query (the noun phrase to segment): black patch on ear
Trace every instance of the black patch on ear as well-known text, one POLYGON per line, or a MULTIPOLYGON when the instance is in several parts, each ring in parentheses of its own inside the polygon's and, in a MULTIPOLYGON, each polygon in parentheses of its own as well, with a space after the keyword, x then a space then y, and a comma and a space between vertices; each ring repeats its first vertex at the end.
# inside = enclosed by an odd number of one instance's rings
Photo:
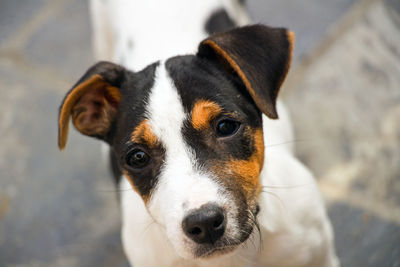
POLYGON ((206 58, 213 61, 218 61, 221 67, 230 73, 235 73, 240 77, 253 99, 259 109, 269 117, 274 119, 278 117, 276 111, 276 99, 281 85, 288 71, 291 60, 293 34, 283 28, 273 28, 262 25, 253 25, 234 29, 230 31, 213 35, 201 42, 197 56, 201 58, 206 58))
POLYGON ((225 9, 222 9, 215 11, 209 18, 206 22, 205 27, 205 29, 208 34, 212 34, 222 32, 233 28, 236 26, 234 22, 229 16, 225 9))

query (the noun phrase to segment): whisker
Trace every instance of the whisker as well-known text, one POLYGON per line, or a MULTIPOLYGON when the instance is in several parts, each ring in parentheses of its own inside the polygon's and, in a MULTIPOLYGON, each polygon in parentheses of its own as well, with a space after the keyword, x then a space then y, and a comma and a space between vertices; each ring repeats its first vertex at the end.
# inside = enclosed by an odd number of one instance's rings
POLYGON ((260 247, 262 246, 263 242, 261 229, 259 223, 257 219, 255 221, 255 225, 258 232, 260 247))
POLYGON ((306 139, 294 139, 296 140, 287 141, 280 143, 273 144, 267 145, 265 145, 265 148, 268 148, 282 145, 295 143, 302 142, 307 142, 314 141, 316 140, 306 139))
POLYGON ((269 185, 262 186, 263 188, 274 189, 291 189, 303 187, 310 186, 314 184, 312 183, 308 183, 306 184, 293 185, 285 186, 267 186, 269 185))
POLYGON ((154 223, 155 225, 155 221, 153 220, 151 221, 150 221, 141 234, 141 236, 145 235, 146 233, 150 228, 154 223))
POLYGON ((251 215, 252 216, 248 218, 253 222, 253 223, 257 230, 259 234, 259 237, 260 249, 262 245, 262 235, 258 220, 255 214, 250 210, 249 212, 251 215))

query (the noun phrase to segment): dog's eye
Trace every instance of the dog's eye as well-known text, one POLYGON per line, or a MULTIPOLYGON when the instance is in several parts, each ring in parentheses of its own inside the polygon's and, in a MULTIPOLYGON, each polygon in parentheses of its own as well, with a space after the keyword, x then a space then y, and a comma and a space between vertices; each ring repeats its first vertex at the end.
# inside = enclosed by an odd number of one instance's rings
POLYGON ((126 158, 126 162, 130 167, 137 168, 142 168, 146 166, 149 162, 150 158, 148 154, 143 151, 139 149, 135 149, 129 153, 128 154, 126 158))
POLYGON ((216 127, 216 132, 219 137, 225 137, 230 136, 236 133, 240 126, 240 123, 236 121, 229 119, 224 119, 220 121, 219 121, 216 127))

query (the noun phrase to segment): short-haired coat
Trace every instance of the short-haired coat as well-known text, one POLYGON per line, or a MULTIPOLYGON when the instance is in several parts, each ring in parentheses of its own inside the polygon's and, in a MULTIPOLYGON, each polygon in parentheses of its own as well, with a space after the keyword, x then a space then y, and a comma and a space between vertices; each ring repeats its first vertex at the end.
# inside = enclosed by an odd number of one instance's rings
POLYGON ((118 187, 131 190, 121 194, 122 222, 122 239, 125 252, 132 266, 327 266, 339 266, 334 250, 331 226, 313 176, 294 156, 290 145, 277 145, 293 140, 290 119, 283 105, 277 100, 278 92, 289 70, 294 42, 294 34, 286 29, 255 25, 232 28, 249 22, 242 1, 225 1, 205 0, 199 1, 177 0, 163 1, 91 0, 95 48, 98 57, 115 63, 101 61, 90 68, 65 96, 59 112, 59 145, 62 150, 67 142, 68 127, 71 117, 74 126, 82 134, 100 139, 109 145, 112 164, 118 187), (214 33, 207 37, 207 30, 214 33))

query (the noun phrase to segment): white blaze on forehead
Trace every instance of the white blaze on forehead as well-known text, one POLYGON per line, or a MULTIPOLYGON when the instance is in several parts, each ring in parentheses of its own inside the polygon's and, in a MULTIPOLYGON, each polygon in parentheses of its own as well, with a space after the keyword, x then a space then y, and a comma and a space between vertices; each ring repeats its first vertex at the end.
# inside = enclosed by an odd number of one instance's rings
POLYGON ((155 78, 155 83, 150 93, 147 114, 152 130, 163 143, 167 150, 167 157, 169 151, 177 153, 186 153, 187 148, 185 146, 182 138, 181 137, 181 128, 186 117, 181 100, 171 78, 170 78, 163 62, 157 67, 155 78))
MULTIPOLYGON (((191 148, 186 144, 182 135, 182 127, 184 122, 188 115, 184 113, 184 108, 177 90, 165 67, 164 63, 160 63, 157 69, 154 86, 151 90, 147 111, 148 120, 153 132, 160 140, 166 151, 165 163, 158 178, 157 192, 153 193, 153 199, 162 198, 174 199, 177 202, 189 202, 189 208, 195 208, 196 204, 203 205, 208 197, 212 201, 216 201, 218 186, 211 180, 209 176, 201 174, 195 167, 196 163, 191 148), (164 194, 173 194, 173 196, 160 196, 164 194), (186 194, 191 193, 190 197, 186 194), (200 202, 195 204, 194 202, 200 202)), ((183 203, 169 203, 176 205, 183 203)))

